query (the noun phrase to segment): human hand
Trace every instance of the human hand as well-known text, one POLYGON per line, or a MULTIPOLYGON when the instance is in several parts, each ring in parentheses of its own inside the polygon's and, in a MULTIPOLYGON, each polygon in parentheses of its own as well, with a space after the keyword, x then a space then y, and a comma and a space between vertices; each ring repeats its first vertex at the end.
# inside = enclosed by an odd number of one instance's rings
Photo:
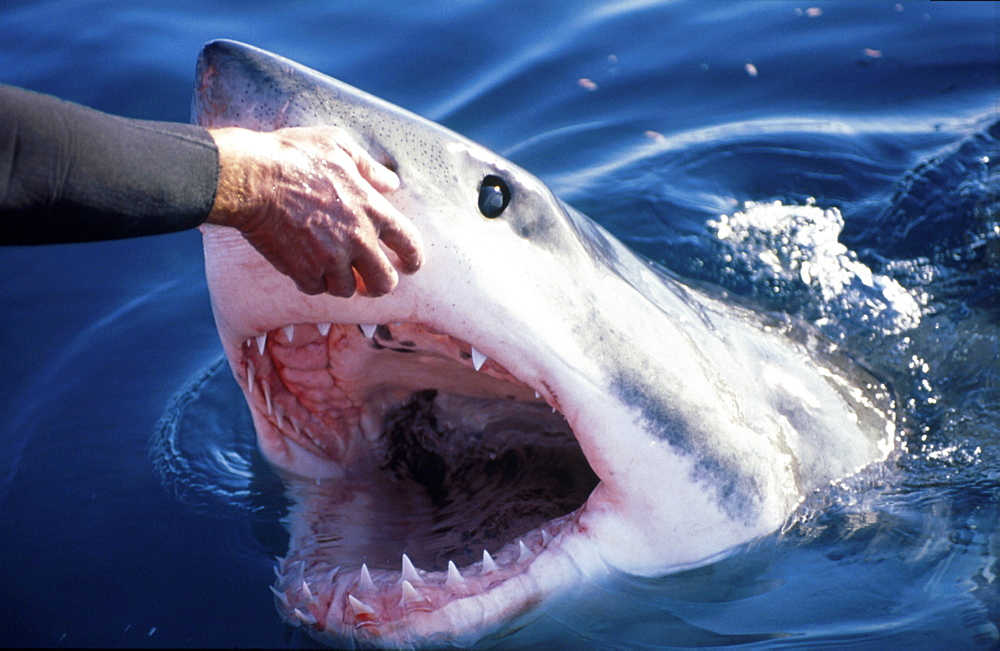
POLYGON ((356 291, 369 297, 387 294, 398 284, 398 273, 379 241, 395 254, 399 270, 411 274, 421 267, 423 255, 419 231, 381 193, 397 190, 400 181, 394 173, 377 162, 341 128, 324 126, 281 129, 273 132, 256 132, 238 128, 210 129, 219 151, 220 167, 217 197, 207 222, 235 227, 279 271, 291 277, 302 292, 349 297, 356 291))

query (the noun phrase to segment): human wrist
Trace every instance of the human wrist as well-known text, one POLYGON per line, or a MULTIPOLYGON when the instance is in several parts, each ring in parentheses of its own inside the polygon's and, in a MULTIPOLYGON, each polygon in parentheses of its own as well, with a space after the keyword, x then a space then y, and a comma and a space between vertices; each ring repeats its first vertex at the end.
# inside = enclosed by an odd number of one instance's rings
POLYGON ((265 207, 259 191, 263 169, 256 154, 259 144, 255 142, 260 134, 240 128, 208 129, 218 149, 219 165, 217 188, 213 206, 206 220, 207 223, 234 227, 245 231, 249 217, 262 213, 265 207))

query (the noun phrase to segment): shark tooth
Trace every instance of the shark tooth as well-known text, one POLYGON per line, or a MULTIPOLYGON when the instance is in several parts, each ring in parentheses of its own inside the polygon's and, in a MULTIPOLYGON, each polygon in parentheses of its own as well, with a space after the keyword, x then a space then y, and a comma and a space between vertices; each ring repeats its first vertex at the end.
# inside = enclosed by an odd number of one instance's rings
POLYGON ((375 337, 374 336, 378 325, 372 324, 360 324, 359 327, 366 338, 370 339, 375 337))
POLYGON ((488 573, 494 571, 498 569, 497 565, 492 557, 485 548, 483 551, 482 567, 483 573, 488 573))
POLYGON ((322 583, 327 584, 332 584, 335 577, 340 570, 342 566, 336 566, 327 572, 322 579, 322 583))
POLYGON ((402 556, 402 563, 401 580, 408 581, 411 583, 421 583, 422 581, 415 567, 405 553, 402 556))
POLYGON ((317 619, 310 613, 304 612, 298 608, 293 609, 293 614, 302 622, 308 625, 314 625, 317 623, 317 619))
POLYGON ((273 406, 271 398, 271 394, 270 385, 263 381, 262 380, 261 384, 264 395, 267 408, 269 415, 273 415, 273 406))
POLYGON ((363 616, 374 617, 376 613, 372 607, 356 598, 352 595, 348 595, 348 601, 354 611, 356 616, 363 616))
POLYGON ((316 326, 322 336, 327 336, 329 332, 331 327, 331 323, 317 323, 316 326))
POLYGON ((363 563, 360 572, 359 587, 367 593, 372 593, 376 591, 376 587, 373 581, 369 570, 366 564, 363 563))
POLYGON ((287 597, 283 592, 278 590, 273 586, 269 586, 269 588, 275 597, 282 605, 286 610, 291 610, 290 604, 287 597))
POLYGON ((522 562, 526 559, 531 555, 530 551, 523 541, 518 542, 519 553, 517 561, 522 562))
POLYGON ((283 326, 283 331, 288 342, 291 343, 294 337, 294 330, 295 328, 294 324, 283 326))
POLYGON ((304 579, 301 584, 301 590, 303 595, 307 601, 313 601, 313 594, 308 584, 304 579))
POLYGON ((473 346, 471 349, 471 354, 473 365, 476 371, 480 370, 482 366, 488 358, 488 357, 478 350, 473 346))
POLYGON ((449 561, 448 566, 448 573, 445 582, 445 586, 452 589, 465 585, 465 581, 453 561, 449 561))
POLYGON ((420 593, 409 581, 404 580, 401 585, 401 590, 402 594, 400 604, 404 606, 408 604, 421 603, 427 602, 429 600, 420 593))
POLYGON ((256 337, 256 341, 258 350, 260 355, 263 355, 267 337, 266 333, 256 337))

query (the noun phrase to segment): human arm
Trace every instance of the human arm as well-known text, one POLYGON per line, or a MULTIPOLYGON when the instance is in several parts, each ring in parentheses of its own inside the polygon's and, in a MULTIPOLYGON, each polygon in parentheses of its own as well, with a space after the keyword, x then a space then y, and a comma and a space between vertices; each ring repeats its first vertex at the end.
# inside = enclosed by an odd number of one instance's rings
POLYGON ((395 252, 400 270, 414 272, 421 264, 420 234, 379 192, 393 189, 398 180, 341 131, 331 127, 288 129, 266 134, 237 129, 206 130, 199 126, 125 119, 21 89, 0 85, 0 244, 28 244, 103 240, 171 232, 192 228, 206 221, 238 228, 264 256, 308 293, 328 292, 344 296, 354 293, 356 281, 352 266, 361 274, 360 289, 371 296, 386 293, 396 284, 395 270, 379 244, 380 239, 395 252))
POLYGON ((218 178, 218 155, 214 141, 205 129, 191 125, 132 120, 102 113, 82 106, 18 88, 0 85, 0 244, 32 244, 93 241, 172 232, 192 228, 202 223, 212 207, 218 178))

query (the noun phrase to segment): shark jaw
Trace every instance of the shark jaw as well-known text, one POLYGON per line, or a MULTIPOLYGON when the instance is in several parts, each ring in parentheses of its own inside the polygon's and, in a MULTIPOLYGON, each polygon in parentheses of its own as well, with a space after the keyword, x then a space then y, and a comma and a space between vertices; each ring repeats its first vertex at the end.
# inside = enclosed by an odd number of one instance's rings
POLYGON ((295 323, 244 339, 230 360, 249 403, 263 451, 285 473, 294 505, 289 520, 291 539, 288 555, 279 562, 273 593, 285 620, 328 642, 346 638, 395 645, 472 642, 568 586, 606 571, 578 520, 588 496, 598 482, 545 381, 530 387, 470 344, 421 323, 365 324, 295 323))

